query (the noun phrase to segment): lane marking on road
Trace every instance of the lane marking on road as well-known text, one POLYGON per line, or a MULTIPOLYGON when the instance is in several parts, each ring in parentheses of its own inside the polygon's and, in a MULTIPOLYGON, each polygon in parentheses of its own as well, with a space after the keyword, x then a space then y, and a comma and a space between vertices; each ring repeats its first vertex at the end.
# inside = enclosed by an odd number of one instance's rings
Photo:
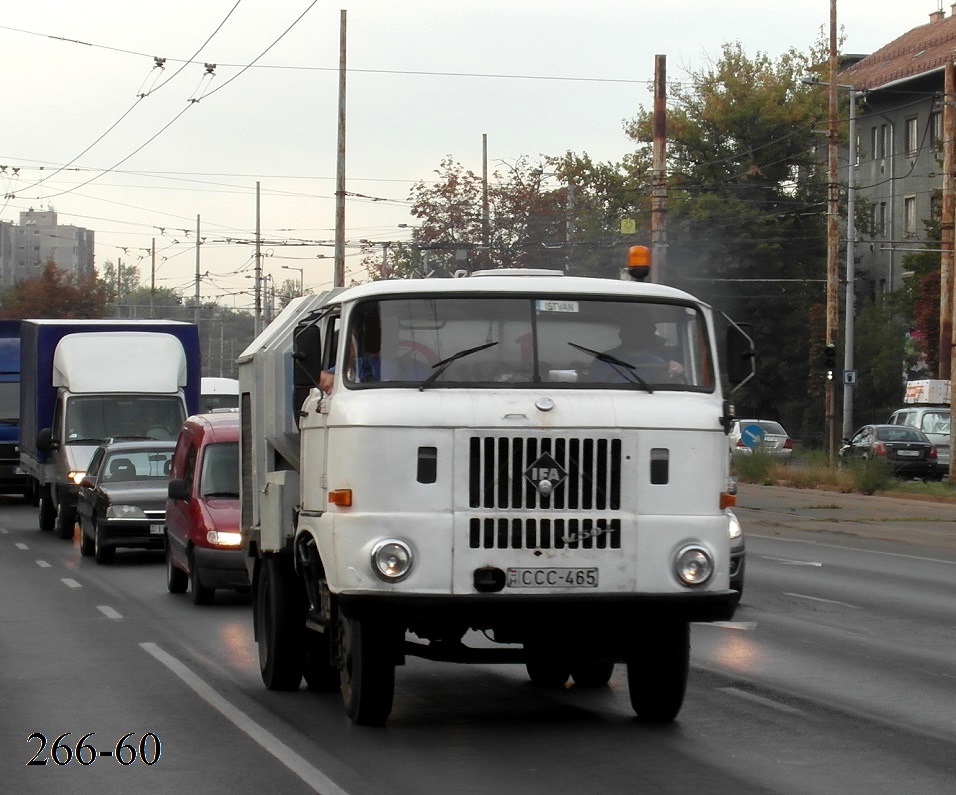
POLYGON ((852 609, 861 609, 859 606, 835 600, 833 600, 801 594, 785 592, 784 595, 796 598, 846 607, 852 609))
POLYGON ((99 610, 108 618, 113 620, 122 619, 122 615, 110 606, 106 605, 98 605, 97 608, 99 610))
POLYGON ((745 621, 741 622, 723 621, 701 623, 704 626, 712 626, 729 629, 749 631, 756 629, 757 622, 751 622, 745 621))
POLYGON ((36 559, 36 565, 41 568, 49 568, 53 565, 44 560, 36 559))
POLYGON ((18 542, 14 545, 19 549, 23 550, 27 550, 29 549, 28 545, 22 542, 18 542))
POLYGON ((62 578, 61 581, 66 585, 71 588, 80 588, 83 586, 79 582, 74 579, 70 578, 62 578))
POLYGON ((346 791, 337 786, 331 779, 283 743, 274 735, 228 701, 189 668, 179 660, 163 650, 155 643, 146 642, 139 644, 144 650, 165 666, 206 702, 278 760, 314 790, 325 795, 347 795, 346 791))
POLYGON ((806 561, 800 561, 791 559, 762 556, 763 559, 781 563, 787 565, 817 567, 822 567, 822 562, 806 561))
POLYGON ((847 551, 859 554, 868 554, 919 561, 945 564, 956 567, 956 560, 950 560, 925 556, 911 555, 901 553, 867 549, 842 545, 825 543, 815 540, 788 538, 783 540, 778 536, 769 536, 747 531, 747 537, 757 538, 774 541, 784 540, 788 543, 803 544, 847 551))
POLYGON ((743 691, 733 687, 724 687, 719 689, 723 692, 740 698, 784 713, 800 715, 804 714, 802 710, 774 701, 770 699, 743 691))

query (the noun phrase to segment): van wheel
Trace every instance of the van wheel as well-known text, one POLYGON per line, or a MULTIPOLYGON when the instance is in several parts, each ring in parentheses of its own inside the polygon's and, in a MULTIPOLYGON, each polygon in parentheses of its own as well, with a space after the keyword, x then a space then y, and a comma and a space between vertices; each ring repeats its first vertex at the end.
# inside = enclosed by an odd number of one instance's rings
POLYGON ((170 593, 179 594, 185 593, 188 586, 188 575, 174 564, 168 542, 167 543, 165 553, 167 588, 170 593))
POLYGON ((294 571, 290 555, 268 555, 262 560, 255 586, 255 615, 260 671, 264 683, 269 689, 288 691, 298 689, 305 668, 305 652, 304 643, 305 601, 301 586, 294 571))
POLYGON ((672 721, 680 711, 685 695, 689 664, 689 624, 684 621, 674 621, 651 627, 642 633, 640 646, 629 650, 626 656, 627 675, 631 704, 639 720, 650 723, 663 723, 672 721))
POLYGON ((339 623, 341 635, 340 664, 341 691, 346 712, 352 723, 360 725, 383 726, 391 711, 394 693, 395 665, 384 628, 369 621, 343 616, 339 623))
POLYGON ((193 603, 197 605, 208 605, 213 603, 215 590, 203 585, 194 559, 190 569, 189 580, 192 596, 193 603))
POLYGON ((40 531, 49 532, 54 529, 56 517, 56 510, 49 487, 41 487, 38 508, 38 519, 40 531))

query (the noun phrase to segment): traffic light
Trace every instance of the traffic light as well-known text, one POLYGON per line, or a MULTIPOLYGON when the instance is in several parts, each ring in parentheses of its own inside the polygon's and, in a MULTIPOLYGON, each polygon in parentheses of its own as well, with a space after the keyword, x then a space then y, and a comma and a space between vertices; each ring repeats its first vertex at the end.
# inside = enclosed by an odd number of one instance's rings
POLYGON ((824 346, 824 367, 827 373, 827 379, 832 381, 836 365, 836 346, 832 344, 829 344, 824 346))

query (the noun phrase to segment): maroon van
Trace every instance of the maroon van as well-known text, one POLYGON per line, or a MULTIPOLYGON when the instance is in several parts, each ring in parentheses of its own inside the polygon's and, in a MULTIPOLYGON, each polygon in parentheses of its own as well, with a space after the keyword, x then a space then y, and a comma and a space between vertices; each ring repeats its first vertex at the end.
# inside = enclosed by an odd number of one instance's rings
POLYGON ((248 590, 249 582, 242 555, 240 526, 239 410, 225 410, 190 416, 181 429, 173 455, 166 507, 166 565, 168 590, 172 593, 183 593, 190 587, 194 604, 210 604, 217 589, 248 590))

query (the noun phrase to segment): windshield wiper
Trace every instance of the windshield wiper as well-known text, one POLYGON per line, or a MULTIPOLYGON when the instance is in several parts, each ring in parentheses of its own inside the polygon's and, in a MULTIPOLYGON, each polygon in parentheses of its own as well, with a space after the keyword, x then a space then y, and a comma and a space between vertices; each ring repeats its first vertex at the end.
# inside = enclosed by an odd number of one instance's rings
POLYGON ((626 378, 630 379, 631 383, 642 386, 648 393, 653 394, 653 389, 647 382, 636 373, 636 367, 633 365, 609 354, 590 349, 573 342, 568 342, 569 345, 593 356, 598 360, 611 366, 617 372, 626 378))
POLYGON ((488 348, 497 345, 498 341, 492 341, 481 345, 460 351, 436 363, 433 367, 433 371, 419 386, 420 391, 424 391, 424 388, 436 379, 456 360, 488 348))

